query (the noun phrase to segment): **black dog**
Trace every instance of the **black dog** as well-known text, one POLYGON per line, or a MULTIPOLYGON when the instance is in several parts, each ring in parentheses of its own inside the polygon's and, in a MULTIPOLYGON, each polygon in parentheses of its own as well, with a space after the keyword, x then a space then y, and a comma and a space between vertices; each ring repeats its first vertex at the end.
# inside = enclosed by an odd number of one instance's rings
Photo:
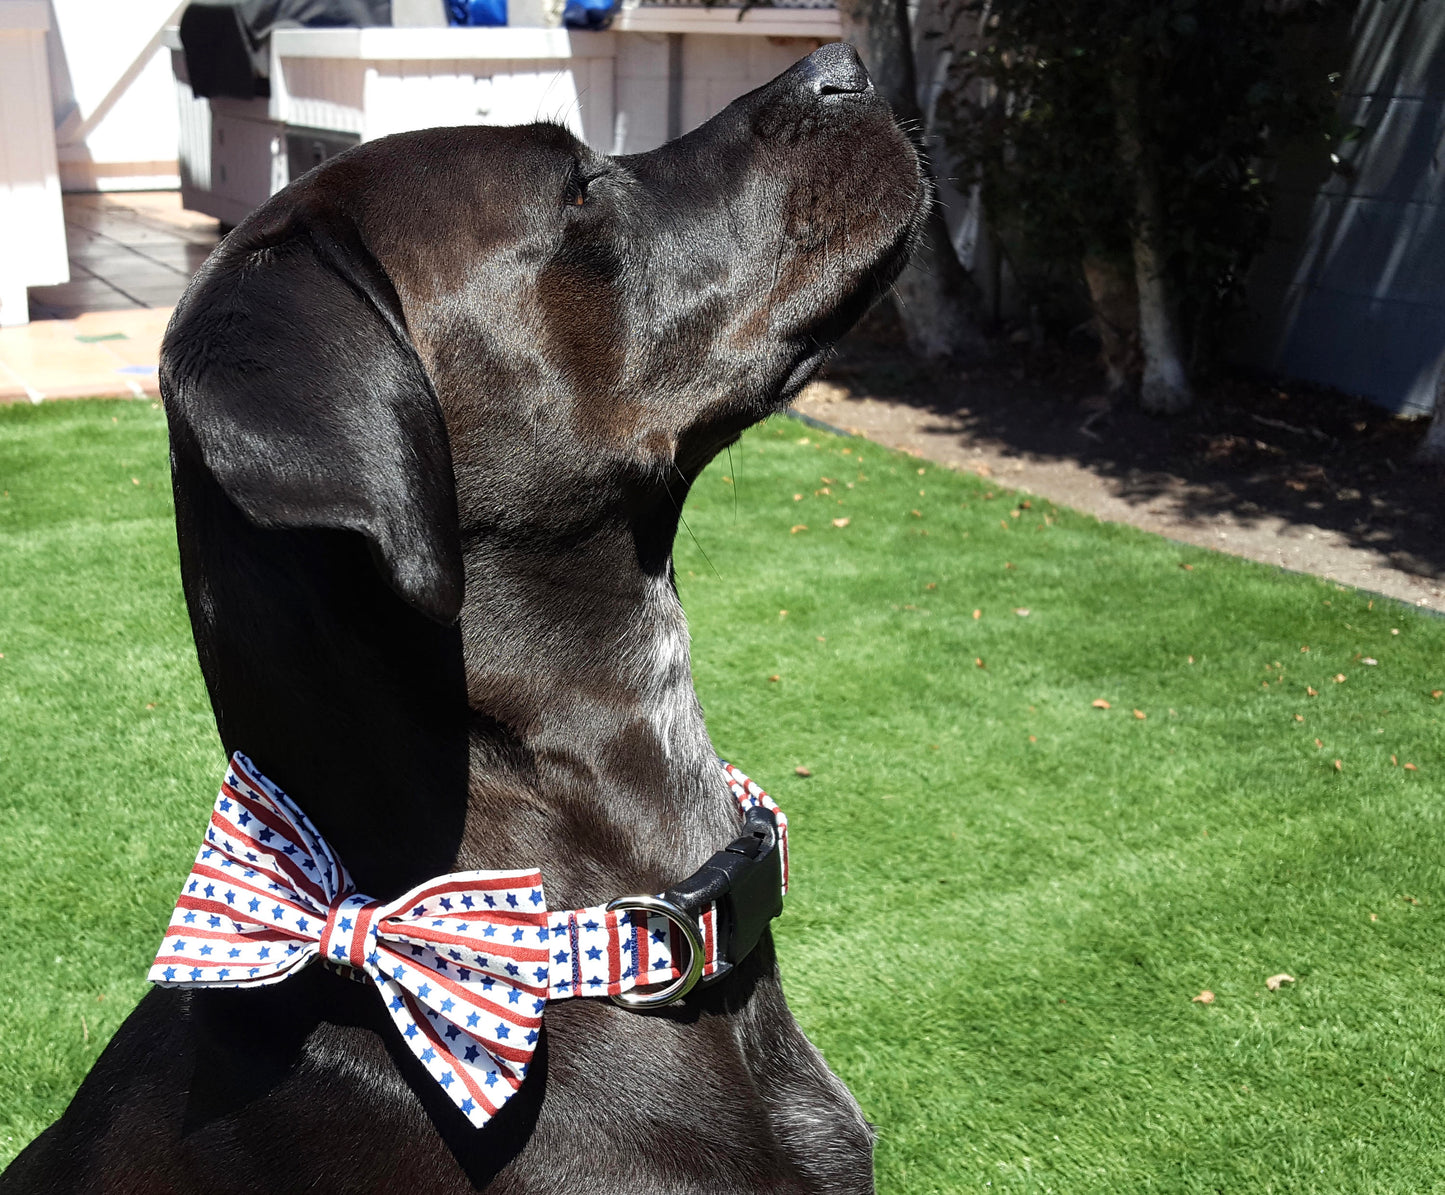
MULTIPOLYGON (((387 900, 430 878, 461 869, 541 867, 553 908, 666 889, 736 834, 738 825, 691 684, 685 621, 672 584, 671 550, 683 496, 708 461, 747 427, 782 407, 902 266, 929 199, 919 160, 849 46, 830 45, 687 136, 643 156, 608 159, 556 127, 440 129, 385 138, 336 158, 266 203, 214 252, 177 310, 162 353, 182 570, 198 651, 226 751, 244 750, 301 804, 365 893, 387 900)), ((63 1117, 22 1154, 0 1182, 5 1192, 698 1192, 871 1191, 871 1137, 856 1105, 789 1015, 767 935, 731 977, 658 1014, 642 1015, 590 998, 550 1006, 533 1072, 489 1126, 473 1129, 401 1044, 374 991, 315 965, 274 986, 248 991, 151 990, 105 1050, 63 1117)))

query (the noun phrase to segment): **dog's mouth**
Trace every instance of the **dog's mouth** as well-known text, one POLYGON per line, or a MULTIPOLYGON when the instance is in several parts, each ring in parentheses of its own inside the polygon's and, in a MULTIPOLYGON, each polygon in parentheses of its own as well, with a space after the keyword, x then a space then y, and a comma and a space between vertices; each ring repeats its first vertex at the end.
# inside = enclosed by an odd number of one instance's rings
MULTIPOLYGON (((825 161, 817 176, 798 179, 794 202, 783 217, 793 255, 785 268, 776 269, 772 293, 756 301, 770 340, 771 374, 747 402, 720 395, 677 440, 676 465, 690 483, 721 450, 737 441, 745 430, 788 406, 826 362, 836 345, 870 308, 886 296, 911 257, 933 199, 933 188, 922 165, 921 152, 880 103, 869 95, 859 106, 856 119, 841 125, 828 140, 867 140, 868 170, 856 170, 849 161, 825 161), (870 192, 883 190, 891 202, 858 203, 857 195, 870 192)), ((859 101, 847 96, 842 102, 851 106, 859 101)))
POLYGON ((776 407, 786 406, 819 370, 837 343, 873 305, 885 297, 911 258, 932 201, 933 187, 920 168, 912 213, 900 226, 894 239, 882 253, 876 264, 864 271, 858 285, 804 337, 804 342, 778 390, 775 400, 776 407))

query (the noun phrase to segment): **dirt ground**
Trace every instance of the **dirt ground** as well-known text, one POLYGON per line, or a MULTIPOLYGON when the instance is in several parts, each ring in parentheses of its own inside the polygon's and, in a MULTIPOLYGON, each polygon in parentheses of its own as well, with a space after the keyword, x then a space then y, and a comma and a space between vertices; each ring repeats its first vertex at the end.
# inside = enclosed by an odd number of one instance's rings
POLYGON ((1018 347, 984 368, 967 371, 929 369, 908 356, 888 319, 876 318, 845 342, 822 375, 799 396, 794 410, 824 423, 1113 521, 1393 597, 1411 604, 1445 612, 1445 476, 1413 459, 1426 421, 1399 419, 1366 402, 1304 386, 1281 387, 1245 378, 1223 378, 1201 389, 1195 411, 1167 420, 1106 400, 1094 363, 1086 356, 1018 347))

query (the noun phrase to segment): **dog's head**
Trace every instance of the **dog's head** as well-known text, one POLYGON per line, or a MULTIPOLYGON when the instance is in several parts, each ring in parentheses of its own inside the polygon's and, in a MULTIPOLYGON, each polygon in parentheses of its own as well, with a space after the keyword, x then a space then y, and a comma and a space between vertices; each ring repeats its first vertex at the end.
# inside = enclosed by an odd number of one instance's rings
MULTIPOLYGON (((887 287, 904 263, 929 197, 918 158, 848 45, 827 45, 683 138, 642 156, 601 156, 558 126, 436 129, 381 139, 337 157, 266 203, 219 247, 179 307, 163 350, 162 383, 172 424, 179 500, 187 467, 204 471, 255 526, 359 531, 393 591, 433 619, 449 623, 459 612, 464 584, 461 543, 491 538, 578 541, 606 520, 679 504, 689 482, 723 445, 789 400, 837 339, 887 287)), ((663 518, 663 533, 638 537, 639 558, 665 559, 676 523, 663 518)))

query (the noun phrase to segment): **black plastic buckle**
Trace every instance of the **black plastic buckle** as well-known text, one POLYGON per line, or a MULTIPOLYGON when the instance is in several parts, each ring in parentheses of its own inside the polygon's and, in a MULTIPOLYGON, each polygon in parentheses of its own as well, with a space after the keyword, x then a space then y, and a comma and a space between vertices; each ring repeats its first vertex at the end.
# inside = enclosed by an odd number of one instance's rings
POLYGON ((696 872, 667 890, 662 898, 696 918, 711 902, 718 904, 716 958, 717 970, 700 981, 704 987, 725 977, 754 947, 771 920, 783 911, 782 855, 775 813, 760 805, 747 812, 742 835, 705 862, 696 872))

